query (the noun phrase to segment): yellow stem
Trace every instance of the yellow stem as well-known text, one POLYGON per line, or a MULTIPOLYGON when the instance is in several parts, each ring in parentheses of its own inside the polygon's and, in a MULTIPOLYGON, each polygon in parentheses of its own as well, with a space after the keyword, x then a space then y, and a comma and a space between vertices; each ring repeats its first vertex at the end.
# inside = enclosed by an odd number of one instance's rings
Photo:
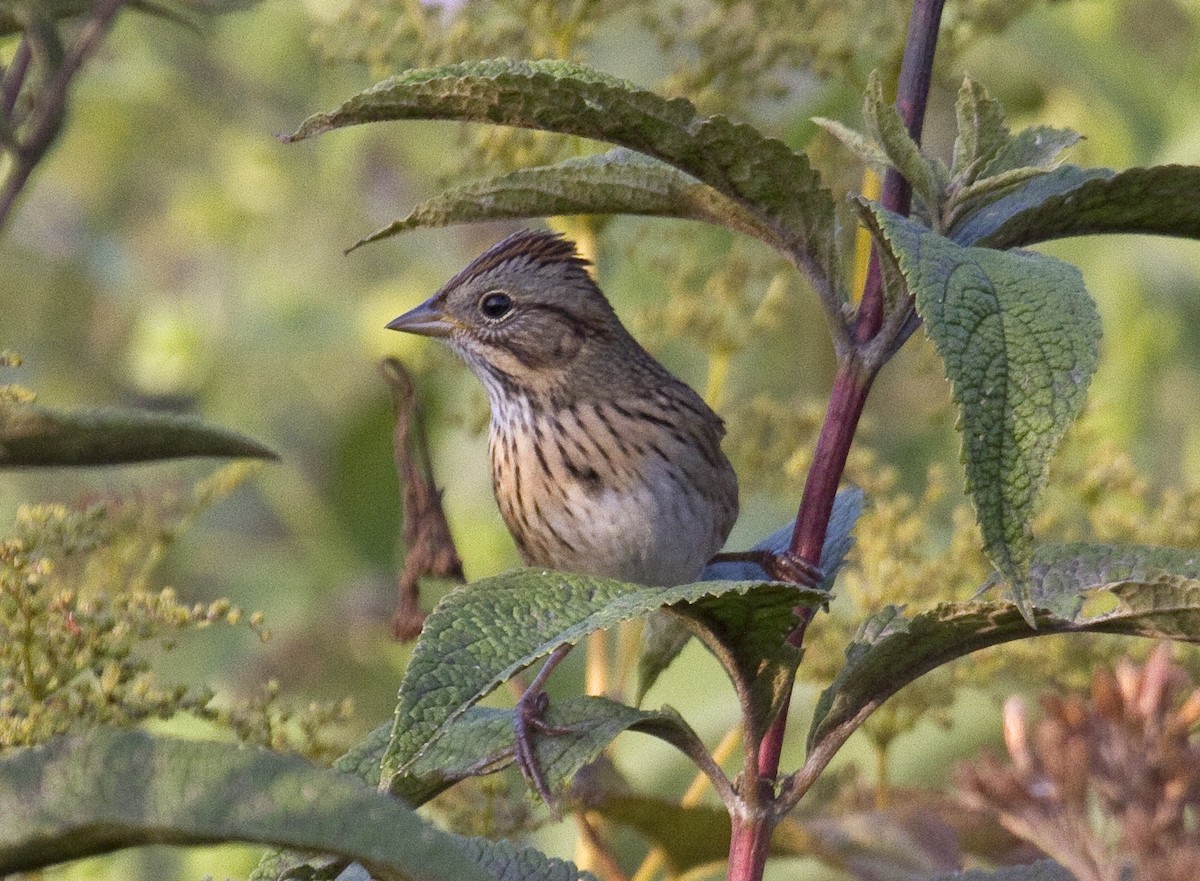
MULTIPOLYGON (((666 862, 666 851, 660 847, 655 847, 650 851, 637 871, 632 877, 630 881, 650 881, 666 862)), ((726 761, 741 742, 741 727, 734 727, 722 740, 713 751, 712 756, 718 765, 726 761)), ((699 772, 680 800, 680 806, 686 808, 696 806, 709 786, 708 776, 699 772)))

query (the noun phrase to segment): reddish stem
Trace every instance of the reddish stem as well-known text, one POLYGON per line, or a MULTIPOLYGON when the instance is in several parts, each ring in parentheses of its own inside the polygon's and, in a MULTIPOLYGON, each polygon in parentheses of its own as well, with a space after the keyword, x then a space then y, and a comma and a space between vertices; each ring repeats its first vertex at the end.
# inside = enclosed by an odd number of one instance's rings
MULTIPOLYGON (((841 358, 799 509, 789 550, 814 566, 819 564, 836 493, 871 385, 879 366, 866 364, 861 351, 884 328, 884 299, 878 255, 873 253, 862 297, 854 336, 855 346, 841 358)), ((742 793, 750 812, 745 816, 734 816, 727 877, 732 881, 758 881, 762 878, 775 818, 773 811, 762 811, 764 804, 774 806, 774 790, 786 728, 790 696, 785 698, 779 712, 760 741, 747 737, 746 781, 753 781, 754 791, 742 793)), ((944 0, 914 0, 898 87, 897 106, 913 139, 919 143, 932 75, 932 66, 944 0)), ((912 189, 897 172, 887 172, 880 201, 887 209, 908 215, 912 189)), ((799 648, 813 612, 804 609, 787 641, 799 648)), ((898 307, 911 310, 911 303, 898 307)))

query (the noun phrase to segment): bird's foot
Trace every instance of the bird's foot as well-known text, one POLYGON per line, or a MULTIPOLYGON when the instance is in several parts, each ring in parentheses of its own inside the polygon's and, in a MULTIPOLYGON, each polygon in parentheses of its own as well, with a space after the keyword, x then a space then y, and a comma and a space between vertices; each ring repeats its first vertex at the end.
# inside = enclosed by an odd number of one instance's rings
POLYGON ((541 689, 550 673, 570 650, 571 645, 563 645, 553 652, 532 682, 518 700, 514 710, 514 759, 523 777, 556 816, 558 816, 548 784, 536 756, 533 743, 534 732, 547 735, 560 736, 575 733, 571 727, 552 725, 543 718, 549 703, 549 696, 541 689))
POLYGON ((797 555, 789 551, 778 553, 764 549, 757 549, 748 551, 721 553, 713 557, 711 562, 750 562, 761 566, 772 580, 794 583, 809 587, 818 587, 826 576, 823 570, 797 555))

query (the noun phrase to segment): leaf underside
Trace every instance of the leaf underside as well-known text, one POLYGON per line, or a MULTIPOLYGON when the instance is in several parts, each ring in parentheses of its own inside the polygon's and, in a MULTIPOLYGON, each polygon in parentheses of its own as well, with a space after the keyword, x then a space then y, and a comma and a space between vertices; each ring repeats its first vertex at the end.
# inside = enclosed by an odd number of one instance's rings
POLYGON ((820 184, 806 157, 744 124, 735 124, 723 116, 701 117, 691 103, 683 98, 668 99, 582 65, 560 61, 519 61, 497 59, 403 72, 351 98, 334 111, 309 117, 287 141, 299 140, 345 126, 389 120, 444 119, 539 129, 611 143, 656 158, 699 180, 753 214, 772 234, 773 242, 821 287, 840 292, 832 194, 820 184))
POLYGON ((29 404, 0 405, 0 468, 107 465, 186 457, 240 457, 276 459, 277 455, 257 441, 226 429, 211 425, 191 416, 138 410, 94 409, 60 411, 29 404))
POLYGON ((1033 557, 1029 578, 1038 630, 1032 632, 1015 604, 1007 602, 946 603, 908 619, 895 607, 885 608, 865 622, 846 652, 847 663, 818 701, 808 739, 810 753, 836 741, 855 728, 887 698, 928 671, 983 648, 1026 637, 1079 632, 1109 633, 1200 642, 1200 553, 1165 548, 1078 543, 1040 547, 1033 557), (1086 598, 1107 596, 1116 607, 1098 615, 1084 615, 1086 598))

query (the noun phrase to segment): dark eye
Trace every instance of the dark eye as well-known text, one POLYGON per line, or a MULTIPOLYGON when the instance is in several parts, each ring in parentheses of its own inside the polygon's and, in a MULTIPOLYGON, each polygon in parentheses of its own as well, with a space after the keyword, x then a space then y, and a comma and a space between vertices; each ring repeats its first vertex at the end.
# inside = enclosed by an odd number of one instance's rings
POLYGON ((484 295, 479 302, 479 308, 484 317, 490 320, 499 320, 508 314, 513 306, 511 298, 506 294, 499 292, 491 292, 484 295))

